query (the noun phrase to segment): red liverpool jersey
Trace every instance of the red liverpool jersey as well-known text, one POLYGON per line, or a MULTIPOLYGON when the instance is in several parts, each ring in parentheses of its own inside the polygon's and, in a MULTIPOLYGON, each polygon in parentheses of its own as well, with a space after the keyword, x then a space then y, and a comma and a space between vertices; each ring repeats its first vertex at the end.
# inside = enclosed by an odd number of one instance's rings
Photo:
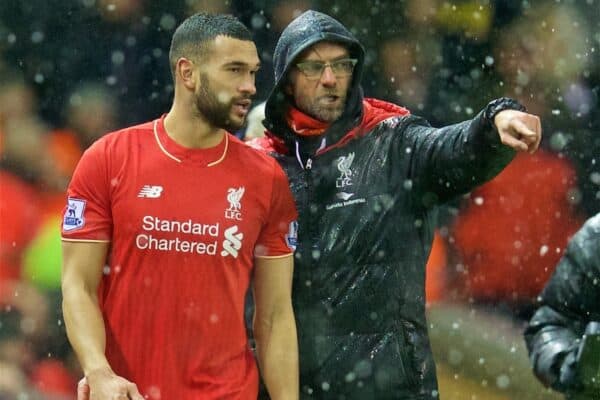
POLYGON ((206 149, 186 149, 174 142, 165 132, 162 118, 154 121, 110 134, 97 141, 84 155, 78 165, 69 188, 62 229, 63 241, 111 241, 110 252, 99 290, 99 301, 105 321, 107 339, 106 354, 110 364, 116 373, 136 383, 142 394, 151 399, 255 399, 257 395, 257 368, 247 341, 244 320, 244 302, 252 271, 254 257, 276 257, 291 254, 295 239, 296 213, 286 176, 274 159, 249 147, 228 133, 217 147, 206 149))

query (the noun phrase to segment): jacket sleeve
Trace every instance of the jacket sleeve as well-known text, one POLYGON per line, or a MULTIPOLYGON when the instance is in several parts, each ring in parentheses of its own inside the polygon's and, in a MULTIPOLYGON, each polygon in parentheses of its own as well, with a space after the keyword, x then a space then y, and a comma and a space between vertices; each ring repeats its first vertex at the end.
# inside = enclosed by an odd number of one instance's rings
POLYGON ((409 175, 416 193, 422 196, 422 204, 428 207, 469 191, 495 176, 511 161, 515 154, 512 149, 502 144, 492 121, 496 114, 505 109, 525 109, 518 102, 507 98, 502 98, 489 103, 475 118, 456 124, 437 129, 430 126, 425 120, 415 117, 407 117, 402 134, 402 144, 396 151, 401 152, 396 156, 401 157, 410 156, 409 175))
POLYGON ((577 390, 579 385, 576 378, 576 357, 582 337, 590 320, 598 318, 600 305, 600 214, 587 222, 576 234, 569 243, 567 250, 539 298, 540 305, 530 321, 525 331, 525 339, 534 371, 537 377, 546 385, 563 392, 577 390))

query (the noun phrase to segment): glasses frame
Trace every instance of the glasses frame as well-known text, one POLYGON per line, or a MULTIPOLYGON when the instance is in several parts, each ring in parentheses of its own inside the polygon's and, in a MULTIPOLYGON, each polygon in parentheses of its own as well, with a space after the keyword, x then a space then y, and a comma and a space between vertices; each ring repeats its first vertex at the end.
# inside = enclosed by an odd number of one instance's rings
POLYGON ((359 59, 351 58, 344 58, 328 62, 324 62, 315 60, 309 60, 301 62, 295 64, 296 68, 305 75, 308 80, 316 80, 320 79, 324 72, 327 67, 331 68, 332 72, 336 78, 347 77, 352 75, 355 67, 359 59), (352 65, 351 71, 349 73, 341 72, 336 72, 336 64, 344 63, 349 61, 352 65), (305 68, 307 64, 315 65, 319 65, 321 66, 319 74, 311 75, 306 72, 305 68))

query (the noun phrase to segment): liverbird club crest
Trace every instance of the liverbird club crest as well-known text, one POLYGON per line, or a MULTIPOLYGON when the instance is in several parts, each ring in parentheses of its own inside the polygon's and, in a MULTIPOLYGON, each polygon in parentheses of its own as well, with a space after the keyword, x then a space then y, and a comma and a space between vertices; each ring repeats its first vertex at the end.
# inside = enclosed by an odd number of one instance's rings
POLYGON ((228 188, 227 200, 230 204, 228 208, 225 211, 225 218, 235 220, 242 221, 241 204, 241 199, 244 193, 245 189, 243 186, 238 188, 228 188))
POLYGON ((341 174, 336 180, 336 188, 342 188, 352 185, 351 176, 352 178, 352 171, 350 168, 355 156, 354 151, 346 156, 338 157, 337 167, 341 174))

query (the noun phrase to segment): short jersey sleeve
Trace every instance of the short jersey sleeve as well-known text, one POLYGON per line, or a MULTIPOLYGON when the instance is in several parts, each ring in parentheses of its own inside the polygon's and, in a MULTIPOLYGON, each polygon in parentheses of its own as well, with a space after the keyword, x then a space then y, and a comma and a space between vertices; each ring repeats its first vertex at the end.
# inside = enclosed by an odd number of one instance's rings
POLYGON ((64 209, 62 225, 62 240, 89 241, 110 241, 112 233, 112 222, 110 202, 110 182, 108 171, 106 148, 105 142, 101 140, 93 145, 84 153, 75 170, 67 191, 67 203, 64 209))
POLYGON ((273 187, 271 193, 270 205, 268 217, 259 235, 255 250, 255 257, 276 257, 291 254, 295 249, 297 241, 298 226, 297 221, 297 213, 293 197, 290 190, 287 177, 279 165, 275 161, 274 166, 273 187))

